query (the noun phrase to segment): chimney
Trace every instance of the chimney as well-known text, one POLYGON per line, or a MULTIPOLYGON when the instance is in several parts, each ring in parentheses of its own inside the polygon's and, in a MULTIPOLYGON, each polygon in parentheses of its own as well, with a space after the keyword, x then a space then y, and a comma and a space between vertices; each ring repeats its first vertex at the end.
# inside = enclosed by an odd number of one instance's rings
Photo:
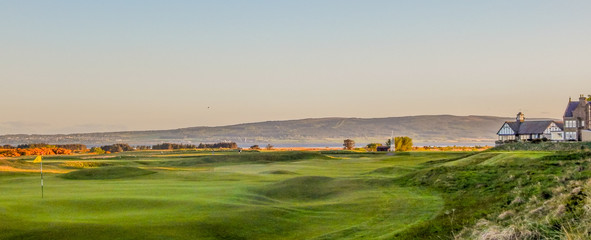
POLYGON ((585 94, 580 94, 579 101, 579 105, 586 105, 587 103, 587 98, 583 95, 585 94))
POLYGON ((516 117, 516 122, 520 123, 525 121, 525 118, 523 113, 521 112, 519 112, 516 117))

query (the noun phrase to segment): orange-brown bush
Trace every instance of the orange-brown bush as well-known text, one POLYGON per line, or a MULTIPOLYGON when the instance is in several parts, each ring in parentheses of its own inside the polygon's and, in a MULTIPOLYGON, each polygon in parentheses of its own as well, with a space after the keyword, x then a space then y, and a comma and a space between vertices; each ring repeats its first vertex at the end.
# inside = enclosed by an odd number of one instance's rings
POLYGON ((24 149, 20 148, 12 149, 0 149, 0 157, 16 157, 20 156, 41 155, 60 155, 71 154, 72 150, 61 148, 51 148, 43 147, 41 148, 36 148, 24 149))

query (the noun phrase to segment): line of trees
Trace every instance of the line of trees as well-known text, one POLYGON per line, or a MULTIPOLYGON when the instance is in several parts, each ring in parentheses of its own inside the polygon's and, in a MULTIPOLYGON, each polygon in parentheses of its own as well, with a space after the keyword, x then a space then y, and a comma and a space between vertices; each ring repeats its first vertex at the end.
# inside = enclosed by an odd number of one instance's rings
POLYGON ((237 149, 238 145, 234 142, 220 142, 218 143, 201 143, 198 145, 188 144, 166 143, 165 143, 154 145, 151 148, 155 150, 166 150, 187 149, 196 149, 194 148, 201 149, 214 148, 218 148, 237 149))
POLYGON ((124 143, 119 143, 110 145, 102 146, 99 148, 103 150, 106 152, 112 152, 110 153, 129 151, 134 151, 135 149, 128 144, 124 143))
POLYGON ((29 144, 21 144, 16 146, 8 145, 4 145, 0 146, 0 157, 16 157, 20 156, 41 155, 59 155, 70 154, 73 152, 86 152, 87 150, 86 145, 80 144, 72 144, 52 145, 44 143, 33 143, 29 144))
MULTIPOLYGON (((261 150, 261 147, 257 144, 250 146, 249 149, 254 150, 261 150)), ((267 144, 265 147, 266 150, 273 150, 274 148, 275 147, 271 144, 267 144)))
POLYGON ((196 145, 192 144, 183 144, 167 143, 163 143, 161 144, 154 145, 153 144, 152 149, 157 150, 164 150, 183 149, 192 149, 196 148, 196 145))
POLYGON ((44 148, 61 148, 71 150, 73 151, 84 152, 88 150, 86 145, 82 144, 64 144, 52 145, 45 143, 31 143, 29 144, 20 144, 15 147, 16 146, 8 145, 4 145, 0 147, 0 148, 5 149, 25 149, 44 148))
POLYGON ((71 150, 62 148, 49 148, 44 147, 40 148, 20 148, 4 149, 0 149, 0 157, 16 157, 21 156, 42 155, 56 155, 71 154, 72 152, 71 150))
POLYGON ((9 157, 38 154, 39 155, 69 154, 73 152, 81 152, 79 153, 87 152, 99 154, 112 153, 139 150, 147 150, 151 149, 160 150, 187 149, 193 149, 197 148, 201 149, 214 148, 238 149, 238 145, 234 142, 220 142, 218 143, 213 143, 209 144, 205 143, 201 143, 197 146, 193 144, 186 144, 166 143, 158 144, 151 146, 137 146, 133 147, 125 143, 120 143, 95 147, 88 149, 86 145, 82 144, 70 144, 52 145, 45 143, 35 143, 21 144, 16 146, 8 145, 0 145, 0 157, 9 157))
POLYGON ((201 143, 196 147, 202 149, 207 148, 222 148, 233 149, 237 149, 238 147, 238 145, 234 142, 222 142, 218 143, 208 144, 201 143))

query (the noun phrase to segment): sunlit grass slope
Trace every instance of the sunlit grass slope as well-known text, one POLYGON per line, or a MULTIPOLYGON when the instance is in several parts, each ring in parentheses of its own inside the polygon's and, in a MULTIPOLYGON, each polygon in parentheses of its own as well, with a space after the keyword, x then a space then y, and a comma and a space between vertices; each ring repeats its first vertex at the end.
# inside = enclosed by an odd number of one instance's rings
POLYGON ((395 180, 398 186, 407 186, 422 187, 435 190, 441 194, 445 203, 443 213, 428 221, 422 222, 395 234, 395 238, 404 239, 576 239, 589 239, 591 232, 589 212, 591 208, 590 188, 591 184, 591 152, 586 151, 550 152, 531 151, 517 152, 490 151, 450 161, 443 160, 428 163, 434 167, 421 169, 405 175, 395 180))
MULTIPOLYGON (((391 156, 383 154, 336 154, 328 155, 306 152, 256 153, 215 153, 175 152, 168 156, 166 152, 149 151, 97 156, 47 157, 43 167, 68 170, 68 174, 45 174, 45 198, 41 199, 38 173, 0 172, 0 239, 316 239, 387 239, 402 231, 441 214, 444 203, 439 193, 425 188, 411 186, 403 187, 396 185, 393 179, 425 168, 428 161, 451 159, 466 155, 466 153, 416 153, 391 156)), ((18 160, 6 160, 29 166, 32 159, 24 158, 18 160)))

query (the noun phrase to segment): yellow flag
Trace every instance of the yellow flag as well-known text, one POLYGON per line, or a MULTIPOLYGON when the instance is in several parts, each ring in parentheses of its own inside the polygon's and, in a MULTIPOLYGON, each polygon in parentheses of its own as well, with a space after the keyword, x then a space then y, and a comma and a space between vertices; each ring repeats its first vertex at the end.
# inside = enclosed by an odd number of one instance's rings
POLYGON ((34 160, 33 163, 38 163, 42 162, 42 158, 39 154, 34 160))

